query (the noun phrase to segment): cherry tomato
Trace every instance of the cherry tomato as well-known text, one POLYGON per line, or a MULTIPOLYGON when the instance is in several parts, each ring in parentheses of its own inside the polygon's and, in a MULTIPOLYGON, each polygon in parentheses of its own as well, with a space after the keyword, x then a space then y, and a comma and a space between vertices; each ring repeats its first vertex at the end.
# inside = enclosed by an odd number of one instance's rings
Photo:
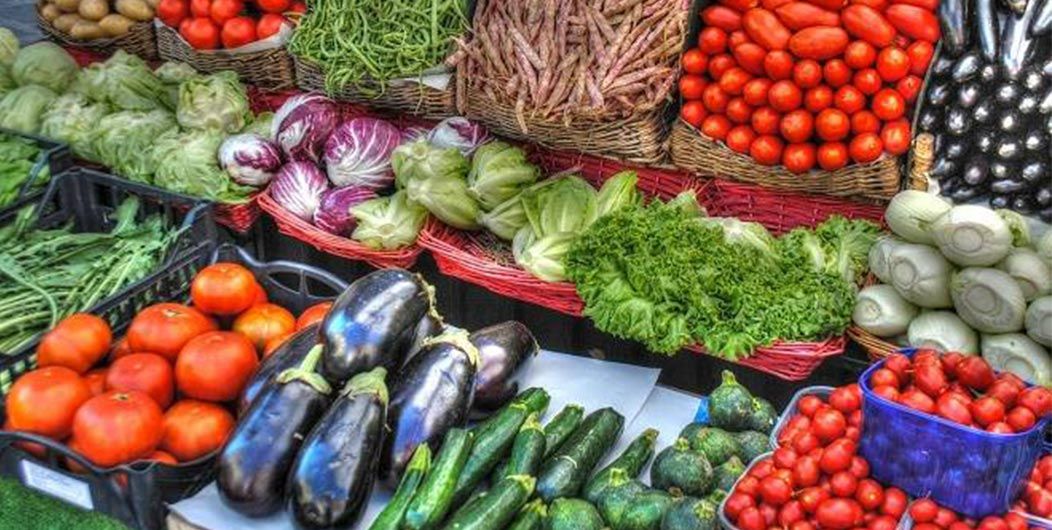
POLYGON ((776 81, 787 80, 791 78, 794 67, 794 61, 792 55, 785 51, 781 50, 772 50, 765 55, 764 64, 764 69, 768 76, 776 81))
POLYGON ((748 476, 742 477, 736 487, 736 491, 742 492, 744 494, 755 497, 758 492, 760 479, 749 474, 748 476))
POLYGON ((763 135, 757 137, 752 143, 749 150, 749 154, 757 163, 767 166, 772 166, 776 165, 780 162, 784 145, 781 139, 772 135, 763 135))
POLYGON ((834 171, 847 165, 848 157, 848 153, 847 146, 841 142, 828 142, 820 145, 817 152, 817 163, 823 170, 830 171, 834 171))
POLYGON ((841 471, 833 474, 830 478, 829 484, 833 495, 839 497, 853 497, 858 485, 858 481, 856 477, 847 471, 841 471))
POLYGON ((843 60, 837 59, 833 59, 826 62, 823 68, 823 76, 826 82, 833 87, 839 87, 845 85, 851 81, 852 75, 852 70, 843 60))
POLYGON ((784 528, 789 527, 795 523, 803 521, 806 515, 804 510, 800 502, 796 500, 792 500, 788 502, 779 510, 777 520, 780 525, 784 528))
POLYGON ((732 95, 737 95, 741 94, 743 87, 753 77, 741 67, 732 67, 723 73, 719 79, 719 84, 722 91, 727 94, 732 95))
POLYGON ((822 399, 814 395, 806 395, 798 403, 798 409, 800 413, 809 418, 814 416, 817 411, 825 405, 822 399))
POLYGON ((866 42, 860 40, 849 43, 844 52, 844 60, 847 66, 855 70, 860 70, 871 67, 877 59, 877 52, 873 46, 866 42))
POLYGON ((793 447, 799 454, 807 454, 821 445, 820 441, 812 432, 803 432, 793 440, 793 447))
POLYGON ((885 151, 893 155, 900 155, 906 153, 909 149, 911 141, 909 122, 904 119, 900 119, 887 123, 881 131, 881 140, 884 146, 885 151))
POLYGON ((772 83, 769 79, 761 78, 755 78, 748 81, 744 86, 742 90, 742 96, 746 103, 752 106, 762 106, 767 104, 768 98, 768 91, 772 83))
POLYGON ((882 385, 889 385, 895 387, 896 389, 900 387, 899 378, 895 372, 885 367, 874 371, 870 378, 869 384, 874 387, 882 385))
POLYGON ((699 48, 692 48, 683 54, 681 61, 682 68, 686 73, 698 75, 705 73, 708 63, 708 55, 699 48))
POLYGON ((768 476, 761 480, 759 490, 763 502, 776 506, 782 506, 792 498, 792 488, 790 484, 783 480, 773 476, 768 476))
POLYGON ((730 121, 725 116, 719 115, 709 115, 702 123, 701 130, 704 135, 715 140, 724 140, 732 125, 730 121))
POLYGON ((1052 391, 1044 387, 1035 386, 1024 389, 1017 395, 1017 404, 1030 410, 1036 417, 1040 418, 1052 413, 1052 391))
POLYGON ((721 113, 725 112, 729 98, 727 94, 723 92, 718 84, 709 84, 703 91, 701 100, 709 111, 713 113, 721 113))
POLYGON ((935 502, 927 498, 923 498, 915 501, 911 504, 908 510, 911 517, 916 523, 925 523, 934 521, 940 507, 935 502))
POLYGON ((883 150, 883 145, 880 139, 876 134, 868 133, 864 133, 853 138, 849 144, 849 153, 852 159, 859 163, 866 163, 874 161, 879 158, 883 150))
POLYGON ((911 368, 911 362, 909 358, 900 353, 894 353, 886 357, 884 367, 894 372, 899 378, 900 382, 905 383, 907 382, 909 377, 908 372, 911 368))
POLYGON ((897 519, 906 511, 908 503, 908 499, 905 493, 900 489, 892 487, 884 490, 884 501, 880 509, 881 513, 885 515, 889 515, 897 519))
POLYGON ((702 101, 698 100, 684 102, 681 108, 680 114, 681 118, 693 127, 699 127, 704 119, 708 116, 708 112, 702 101))
POLYGON ((781 80, 773 83, 768 92, 768 99, 771 107, 780 112, 788 112, 799 108, 802 102, 802 94, 799 87, 787 80, 781 80))
MULTIPOLYGON (((877 385, 872 387, 873 393, 891 402, 899 402, 900 393, 897 387, 890 385, 877 385)), ((844 150, 845 158, 847 155, 846 145, 844 150)))
POLYGON ((872 95, 881 89, 883 83, 878 73, 875 69, 870 68, 857 71, 852 78, 852 85, 856 88, 863 94, 868 95, 872 95))
POLYGON ((859 479, 863 479, 869 476, 870 468, 868 462, 860 456, 856 455, 852 457, 848 470, 852 475, 859 479))
POLYGON ((910 44, 906 50, 910 65, 909 72, 913 75, 919 77, 923 77, 926 73, 930 62, 934 54, 934 47, 930 42, 918 40, 910 44))
POLYGON ((748 126, 744 125, 737 125, 728 131, 725 141, 729 148, 739 153, 748 153, 751 145, 756 136, 755 132, 748 126))
POLYGON ((792 80, 801 88, 811 88, 816 86, 822 81, 823 69, 815 60, 806 59, 798 62, 794 65, 792 73, 792 80))
POLYGON ((884 488, 874 480, 870 479, 864 479, 859 481, 855 492, 855 498, 867 513, 875 511, 883 505, 885 499, 884 488))
POLYGON ((800 143, 787 145, 783 151, 783 158, 782 163, 791 173, 804 173, 811 170, 815 166, 816 160, 816 150, 814 145, 809 143, 800 143))
POLYGON ((783 117, 780 124, 780 131, 783 137, 790 143, 801 143, 810 139, 814 130, 814 120, 812 116, 808 111, 802 109, 798 109, 787 113, 783 117))
POLYGON ((923 83, 923 81, 920 77, 913 75, 909 75, 899 80, 895 85, 895 88, 903 97, 907 104, 911 104, 915 102, 918 96, 923 83))
POLYGON ((910 408, 923 412, 930 413, 935 413, 935 404, 934 400, 922 391, 910 388, 900 394, 899 403, 910 408))
POLYGON ((1034 413, 1029 409, 1022 406, 1017 406, 1007 413, 1006 422, 1015 432, 1023 432, 1028 430, 1033 427, 1037 419, 1034 413))
POLYGON ((906 102, 900 93, 893 89, 882 89, 873 96, 871 107, 872 112, 879 118, 887 122, 899 119, 905 114, 906 102))
POLYGON ((973 421, 968 405, 955 398, 956 393, 944 393, 936 401, 936 412, 939 416, 962 425, 971 425, 973 421))
POLYGON ((211 5, 211 0, 190 0, 190 13, 194 18, 209 17, 211 5))
POLYGON ((839 109, 849 114, 852 114, 864 108, 866 102, 864 94, 858 89, 850 85, 846 85, 839 88, 834 95, 834 105, 839 109))
POLYGON ((844 111, 834 108, 827 108, 818 113, 815 126, 818 137, 825 141, 832 142, 838 141, 847 137, 850 129, 850 122, 848 116, 844 111))
POLYGON ((939 507, 937 511, 934 519, 932 522, 941 528, 948 528, 950 525, 958 520, 958 516, 953 511, 943 507, 939 507))
POLYGON ((796 497, 800 502, 806 513, 813 514, 821 503, 830 497, 829 490, 817 486, 815 487, 808 487, 804 488, 798 492, 796 497))
POLYGON ((902 78, 910 72, 910 58, 905 51, 896 47, 893 46, 882 49, 878 54, 876 64, 876 69, 882 79, 888 82, 894 82, 902 78))
POLYGON ((295 0, 290 7, 289 10, 292 13, 297 13, 301 14, 306 13, 307 9, 306 3, 301 0, 295 0))
POLYGON ((804 97, 804 107, 812 113, 817 113, 833 105, 833 92, 831 88, 825 85, 821 85, 807 90, 804 97))
POLYGON ((830 474, 849 469, 853 457, 855 456, 856 446, 855 442, 844 438, 841 438, 836 440, 823 450, 822 456, 819 461, 819 465, 823 472, 830 474))
POLYGON ((704 90, 707 86, 707 82, 700 75, 686 74, 679 79, 679 88, 680 94, 684 99, 691 100, 700 99, 704 90))
POLYGON ((718 79, 728 70, 734 67, 736 63, 733 57, 728 54, 720 54, 710 58, 709 63, 709 74, 711 78, 718 79))
POLYGON ((727 117, 733 122, 737 124, 742 124, 749 123, 754 109, 746 103, 742 97, 736 97, 728 101, 725 112, 727 117))
POLYGON ((865 133, 878 133, 882 127, 879 118, 874 114, 867 110, 861 110, 851 115, 851 132, 857 135, 865 133))
POLYGON ((993 371, 987 362, 979 356, 969 356, 957 365, 955 372, 958 379, 963 384, 973 389, 981 391, 985 390, 994 383, 995 379, 993 371))
POLYGON ((898 521, 893 517, 885 515, 881 515, 875 517, 867 523, 867 530, 895 530, 898 526, 898 521))
POLYGON ((710 56, 722 53, 727 50, 727 34, 722 30, 711 26, 700 30, 698 42, 698 49, 705 54, 710 56))
POLYGON ((736 490, 728 496, 724 505, 724 511, 728 518, 732 520, 736 520, 741 512, 746 508, 755 507, 755 502, 752 496, 736 490))
POLYGON ((844 414, 849 414, 860 410, 861 405, 861 401, 858 395, 853 392, 849 387, 841 387, 834 390, 829 397, 829 402, 832 407, 844 414))
POLYGON ((763 515, 758 508, 754 506, 750 506, 745 508, 740 512, 736 521, 736 525, 742 530, 765 530, 768 526, 763 515))
POLYGON ((751 119, 752 128, 759 134, 764 135, 769 135, 778 134, 781 120, 781 114, 769 107, 762 107, 753 112, 751 119))

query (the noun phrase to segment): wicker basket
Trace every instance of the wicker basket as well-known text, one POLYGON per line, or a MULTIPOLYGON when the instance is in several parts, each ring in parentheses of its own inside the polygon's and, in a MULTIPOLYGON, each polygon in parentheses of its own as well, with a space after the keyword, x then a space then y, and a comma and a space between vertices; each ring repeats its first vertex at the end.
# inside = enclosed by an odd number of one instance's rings
POLYGON ((174 29, 162 24, 157 24, 157 45, 160 56, 164 60, 184 62, 200 72, 211 73, 227 70, 235 71, 244 83, 258 86, 268 90, 287 90, 295 87, 295 72, 291 58, 283 46, 254 52, 234 53, 222 50, 208 51, 198 51, 189 46, 174 29))
POLYGON ((40 14, 41 3, 36 6, 36 15, 38 27, 47 38, 67 48, 77 48, 102 55, 107 56, 119 49, 147 60, 156 60, 158 56, 158 49, 153 24, 149 22, 141 22, 133 24, 127 34, 113 38, 86 40, 78 40, 58 30, 40 14))
POLYGON ((265 191, 258 196, 258 204, 274 221, 281 233, 306 243, 323 252, 352 260, 363 261, 377 268, 395 267, 408 268, 414 264, 423 249, 417 245, 397 250, 376 250, 369 248, 354 240, 329 233, 322 230, 290 213, 269 196, 265 191))
POLYGON ((247 202, 234 204, 228 203, 215 203, 213 210, 213 214, 217 223, 230 229, 240 235, 246 234, 253 226, 260 216, 262 212, 259 205, 259 197, 263 194, 257 193, 250 197, 247 202))
MULTIPOLYGON (((750 356, 740 359, 737 363, 775 376, 790 381, 798 381, 805 380, 826 358, 842 354, 847 343, 843 336, 836 336, 820 342, 793 343, 783 342, 778 342, 770 346, 756 348, 750 356)), ((701 354, 709 354, 702 346, 690 346, 687 350, 701 354)))
MULTIPOLYGON (((336 100, 352 102, 384 110, 408 113, 430 119, 441 119, 457 114, 454 93, 454 80, 450 80, 446 89, 441 90, 407 79, 389 82, 381 91, 381 86, 376 83, 371 84, 366 92, 380 94, 374 97, 352 86, 347 86, 334 93, 327 94, 336 100)), ((325 88, 325 74, 321 67, 311 61, 294 57, 295 68, 298 85, 302 90, 329 93, 325 88)))

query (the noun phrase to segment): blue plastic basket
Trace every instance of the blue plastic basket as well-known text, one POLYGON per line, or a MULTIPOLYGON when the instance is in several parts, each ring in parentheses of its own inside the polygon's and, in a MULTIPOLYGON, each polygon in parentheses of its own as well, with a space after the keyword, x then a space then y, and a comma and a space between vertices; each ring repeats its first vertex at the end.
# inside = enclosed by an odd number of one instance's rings
MULTIPOLYGON (((1043 418, 1027 432, 1012 434, 992 434, 951 422, 942 418, 919 412, 874 394, 869 384, 872 373, 883 366, 884 360, 868 368, 860 380, 863 397, 863 426, 858 451, 870 463, 872 476, 882 483, 896 486, 916 497, 928 496, 941 505, 973 518, 1005 513, 1021 491, 1032 468, 1042 453, 1048 419, 1043 418)), ((912 357, 915 349, 905 349, 900 352, 912 357)))

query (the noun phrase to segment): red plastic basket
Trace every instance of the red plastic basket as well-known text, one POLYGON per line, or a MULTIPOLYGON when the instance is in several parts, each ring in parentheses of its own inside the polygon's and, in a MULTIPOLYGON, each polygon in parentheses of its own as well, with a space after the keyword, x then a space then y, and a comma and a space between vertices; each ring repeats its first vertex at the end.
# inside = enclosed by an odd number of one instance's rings
POLYGON ((215 219, 218 224, 222 225, 239 234, 244 234, 248 232, 259 218, 261 214, 261 210, 258 203, 258 199, 262 193, 257 193, 248 198, 247 202, 234 204, 228 203, 215 203, 213 210, 215 219))
POLYGON ((259 206, 273 219, 281 233, 306 243, 323 252, 352 260, 363 261, 377 268, 394 267, 409 268, 414 264, 422 251, 420 244, 397 250, 375 250, 367 247, 352 239, 335 235, 324 231, 290 213, 264 192, 258 195, 259 206))

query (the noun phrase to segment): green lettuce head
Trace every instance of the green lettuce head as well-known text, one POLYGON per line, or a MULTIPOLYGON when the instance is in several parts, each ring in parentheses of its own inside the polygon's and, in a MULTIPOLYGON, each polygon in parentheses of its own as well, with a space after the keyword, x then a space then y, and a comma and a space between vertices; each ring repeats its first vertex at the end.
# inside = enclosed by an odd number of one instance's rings
POLYGON ((0 64, 0 99, 9 92, 18 86, 11 74, 8 66, 0 64))
POLYGON ((571 233, 579 233, 588 228, 597 217, 597 191, 580 177, 572 175, 552 178, 537 184, 524 191, 521 196, 526 216, 535 234, 539 237, 562 232, 571 233))
POLYGON ((156 165, 154 184, 175 192, 225 203, 235 203, 245 201, 255 188, 238 185, 229 178, 226 172, 219 167, 217 160, 217 152, 226 135, 217 130, 203 130, 180 132, 171 130, 156 141, 153 151, 153 158, 156 165))
POLYGON ((707 216, 707 210, 698 202, 695 190, 687 190, 681 192, 666 203, 667 206, 698 217, 703 217, 707 216))
POLYGON ((515 196, 523 189, 536 181, 540 173, 538 168, 527 161, 523 150, 500 141, 495 141, 480 146, 475 152, 467 179, 470 193, 476 199, 483 210, 489 211, 508 199, 515 196))
POLYGON ((730 245, 739 245, 754 249, 763 257, 770 259, 778 258, 778 251, 775 239, 763 225, 753 222, 745 222, 733 217, 715 217, 713 218, 701 218, 702 223, 712 226, 716 226, 722 229, 724 241, 730 245))
POLYGON ((424 137, 414 141, 400 145, 392 153, 391 160, 392 168, 395 174, 395 183, 398 188, 405 188, 411 179, 427 179, 441 175, 453 175, 463 180, 467 175, 469 167, 466 157, 456 148, 434 148, 424 137))
POLYGON ((273 133, 272 128, 274 116, 273 112, 266 111, 255 115, 254 119, 240 132, 243 134, 257 134, 269 140, 273 141, 273 133))
POLYGON ((95 101, 108 104, 116 109, 127 110, 151 110, 168 107, 170 102, 164 84, 151 70, 143 60, 122 50, 118 51, 106 61, 95 63, 80 71, 73 85, 72 90, 83 94, 95 101))
POLYGON ((351 238, 370 248, 390 250, 403 248, 414 243, 427 216, 427 210, 408 201, 405 190, 400 190, 389 196, 368 200, 351 207, 350 212, 357 222, 351 238))
POLYGON ((13 31, 5 27, 0 27, 0 65, 10 66, 13 62, 20 48, 19 42, 13 31))
POLYGON ((180 84, 178 103, 176 109, 176 119, 182 128, 204 130, 209 129, 232 134, 242 130, 252 117, 245 88, 238 79, 237 74, 231 71, 225 71, 187 80, 180 84))
POLYGON ((502 239, 510 242, 519 230, 528 224, 523 204, 519 195, 507 200, 488 212, 480 212, 478 220, 479 224, 502 239))
POLYGON ((106 104, 93 102, 85 95, 70 91, 54 100, 42 116, 41 129, 41 135, 67 143, 77 155, 85 159, 96 159, 90 144, 96 127, 111 110, 106 104))
POLYGON ((152 182, 156 165, 151 153, 152 147, 164 133, 177 128, 174 116, 170 112, 158 109, 150 111, 122 111, 107 115, 98 122, 91 136, 90 150, 94 160, 110 167, 119 175, 129 179, 148 183, 152 182))
POLYGON ((474 230, 480 228, 477 221, 480 211, 478 205, 469 193, 466 182, 460 175, 452 174, 438 175, 428 178, 416 178, 410 179, 406 186, 407 197, 411 203, 421 205, 443 222, 456 228, 468 230, 474 230))
POLYGON ((627 206, 641 204, 642 196, 637 189, 638 176, 636 172, 626 170, 616 174, 604 182, 597 195, 596 218, 601 217, 627 206))
POLYGON ((78 71, 77 65, 73 58, 63 49, 57 45, 48 41, 40 41, 19 50, 11 66, 11 72, 16 82, 21 86, 36 84, 47 88, 53 92, 60 93, 64 92, 73 81, 78 71))
POLYGON ((538 237, 529 226, 524 226, 515 236, 512 243, 513 255, 517 264, 537 278, 547 282, 557 282, 566 280, 564 260, 578 236, 574 233, 562 232, 552 233, 542 237, 538 237))
POLYGON ((29 134, 36 134, 40 132, 41 119, 45 109, 58 97, 53 91, 43 86, 31 84, 18 88, 7 93, 0 102, 0 127, 6 128, 29 134))

